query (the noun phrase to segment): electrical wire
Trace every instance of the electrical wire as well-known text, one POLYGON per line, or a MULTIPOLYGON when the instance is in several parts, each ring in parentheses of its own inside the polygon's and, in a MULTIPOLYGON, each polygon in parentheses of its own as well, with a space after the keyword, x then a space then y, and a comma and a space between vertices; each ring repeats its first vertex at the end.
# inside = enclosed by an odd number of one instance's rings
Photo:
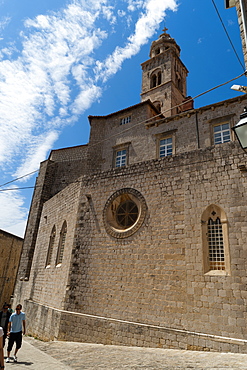
MULTIPOLYGON (((155 123, 159 122, 164 121, 165 117, 160 118, 160 116, 167 112, 184 105, 184 102, 180 104, 172 107, 164 111, 157 115, 143 121, 139 122, 124 130, 121 130, 121 132, 117 133, 97 142, 98 143, 91 144, 91 147, 98 145, 112 138, 131 130, 136 127, 142 124, 146 124, 151 121, 155 119, 155 123)), ((210 92, 231 82, 247 74, 246 70, 244 73, 225 82, 207 90, 186 101, 187 102, 194 100, 210 92)), ((19 180, 20 179, 39 171, 39 169, 36 170, 20 177, 12 180, 4 184, 0 185, 0 187, 2 187, 8 184, 19 180)), ((0 189, 0 191, 19 190, 31 188, 35 188, 35 186, 31 186, 33 187, 14 188, 6 189, 0 189)))
POLYGON ((0 192, 9 191, 13 191, 27 189, 32 189, 37 187, 39 186, 30 186, 28 187, 18 187, 14 188, 0 189, 0 192))
POLYGON ((225 32, 230 43, 237 58, 239 62, 243 69, 244 71, 245 69, 245 68, 241 60, 240 59, 238 54, 231 39, 227 30, 225 26, 221 16, 217 7, 214 0, 212 0, 212 2, 215 8, 217 14, 219 18, 225 32))
POLYGON ((29 173, 17 178, 7 182, 1 185, 0 186, 1 187, 2 187, 13 182, 18 181, 18 180, 33 174, 34 173, 38 172, 40 170, 37 170, 33 171, 29 173))

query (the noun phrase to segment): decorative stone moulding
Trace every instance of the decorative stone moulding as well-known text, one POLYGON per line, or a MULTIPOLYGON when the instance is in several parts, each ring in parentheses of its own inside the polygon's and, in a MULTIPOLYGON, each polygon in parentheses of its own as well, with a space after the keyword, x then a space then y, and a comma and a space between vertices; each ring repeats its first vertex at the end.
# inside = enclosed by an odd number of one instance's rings
POLYGON ((120 239, 128 237, 135 233, 139 229, 143 223, 145 219, 147 211, 147 206, 144 198, 141 193, 134 189, 130 188, 124 188, 117 191, 110 196, 105 205, 103 212, 103 220, 105 228, 108 234, 116 238, 120 238, 120 239))

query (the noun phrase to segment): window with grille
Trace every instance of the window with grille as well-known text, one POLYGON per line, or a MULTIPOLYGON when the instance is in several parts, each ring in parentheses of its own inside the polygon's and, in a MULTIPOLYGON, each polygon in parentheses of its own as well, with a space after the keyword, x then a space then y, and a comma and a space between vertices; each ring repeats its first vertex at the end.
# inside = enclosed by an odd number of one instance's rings
POLYGON ((214 134, 214 143, 215 145, 225 143, 230 141, 231 140, 230 133, 230 127, 229 123, 225 123, 223 124, 219 124, 221 125, 214 126, 213 130, 214 134))
POLYGON ((46 267, 50 266, 51 264, 53 250, 55 241, 56 231, 55 225, 54 224, 50 237, 49 245, 48 249, 46 263, 46 267))
POLYGON ((160 140, 160 146, 159 157, 161 158, 167 156, 172 155, 172 137, 168 137, 160 140))
POLYGON ((115 166, 118 167, 126 166, 127 162, 126 164, 127 156, 127 150, 125 149, 121 150, 120 150, 116 152, 116 155, 115 166))
POLYGON ((224 210, 220 207, 216 205, 212 204, 206 208, 202 215, 201 223, 202 229, 203 257, 203 261, 204 273, 210 275, 214 276, 219 275, 230 275, 231 272, 230 267, 229 238, 228 235, 228 223, 226 214, 224 210))
POLYGON ((131 116, 128 116, 121 118, 120 123, 120 125, 123 125, 128 123, 131 122, 131 116))
POLYGON ((107 201, 104 208, 103 213, 103 220, 105 228, 107 233, 113 237, 119 239, 126 238, 134 234, 142 225, 146 216, 147 212, 147 206, 144 198, 141 193, 134 189, 130 188, 123 188, 113 193, 107 201))
POLYGON ((224 249, 223 234, 222 225, 220 220, 218 216, 214 221, 211 217, 208 221, 208 238, 209 260, 209 264, 210 270, 225 270, 225 256, 224 249))
POLYGON ((60 238, 58 248, 57 254, 56 265, 58 265, 62 263, 64 251, 65 245, 66 236, 67 232, 67 225, 66 221, 64 221, 60 234, 60 238))

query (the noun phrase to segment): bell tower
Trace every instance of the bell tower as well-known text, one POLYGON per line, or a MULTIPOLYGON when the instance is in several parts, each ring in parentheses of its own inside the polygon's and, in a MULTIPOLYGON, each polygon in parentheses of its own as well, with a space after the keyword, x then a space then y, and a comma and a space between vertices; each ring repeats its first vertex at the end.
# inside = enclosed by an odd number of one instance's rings
POLYGON ((150 59, 141 64, 142 68, 142 83, 141 102, 150 99, 152 102, 165 117, 174 115, 182 111, 182 107, 175 107, 184 102, 186 98, 186 80, 188 73, 187 69, 180 59, 180 48, 174 39, 166 32, 168 28, 165 28, 157 40, 152 42, 150 50, 150 59))

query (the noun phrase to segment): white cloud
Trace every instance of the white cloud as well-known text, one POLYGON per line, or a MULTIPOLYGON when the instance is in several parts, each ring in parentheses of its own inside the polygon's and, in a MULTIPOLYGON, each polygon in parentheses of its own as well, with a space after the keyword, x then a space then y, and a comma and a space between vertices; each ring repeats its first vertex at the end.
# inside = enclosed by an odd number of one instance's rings
MULTIPOLYGON (((27 156, 21 158, 28 163, 20 166, 28 171, 28 166, 35 161, 30 161, 33 151, 33 143, 34 139, 39 152, 38 145, 43 146, 45 131, 49 136, 50 124, 54 124, 58 121, 50 119, 62 112, 62 119, 67 111, 69 115, 70 104, 74 105, 71 99, 71 83, 69 79, 72 68, 83 62, 84 68, 89 66, 93 62, 89 55, 101 44, 101 40, 105 38, 105 31, 95 30, 95 21, 98 15, 92 11, 87 11, 83 9, 79 2, 74 2, 58 14, 46 16, 41 15, 32 20, 28 20, 24 23, 31 33, 23 34, 23 49, 20 57, 16 60, 5 60, 0 63, 0 110, 1 114, 0 121, 1 132, 0 143, 0 164, 4 167, 18 155, 23 154, 23 147, 27 156), (49 124, 49 130, 47 131, 47 120, 49 124)), ((80 80, 84 89, 92 83, 86 80, 85 75, 80 80)), ((43 152, 44 158, 47 154, 43 152)), ((104 5, 104 15, 106 10, 104 5)), ((98 12, 98 3, 96 7, 98 12)), ((77 74, 77 83, 79 82, 77 74)), ((79 90, 82 87, 78 85, 79 90)))
POLYGON ((26 174, 35 171, 37 168, 37 162, 38 164, 42 161, 43 161, 46 156, 47 152, 54 144, 58 137, 58 132, 54 131, 49 132, 44 135, 43 136, 43 142, 41 143, 39 142, 42 141, 42 135, 40 135, 37 139, 36 141, 34 137, 33 136, 32 148, 29 152, 27 157, 24 162, 23 165, 19 166, 15 174, 16 177, 20 177, 24 174, 26 174))
POLYGON ((16 190, 12 190, 10 191, 0 191, 0 195, 1 213, 2 217, 1 218, 1 229, 22 237, 23 237, 26 222, 27 214, 27 210, 23 206, 24 203, 23 198, 20 193, 16 190))
MULTIPOLYGON (((51 12, 47 15, 41 14, 33 19, 25 19, 24 29, 21 33, 22 49, 16 50, 13 44, 0 50, 0 168, 7 173, 11 172, 16 176, 21 176, 38 168, 40 162, 46 158, 47 154, 54 144, 64 126, 75 122, 81 114, 100 98, 103 90, 103 84, 120 69, 124 61, 138 52, 143 44, 147 43, 164 18, 167 9, 176 10, 176 0, 127 0, 116 3, 112 0, 72 0, 69 4, 58 12, 51 12), (132 23, 132 33, 125 41, 119 38, 119 45, 111 45, 110 37, 118 31, 122 35, 122 25, 131 24, 130 19, 132 23), (109 57, 97 59, 97 50, 101 47, 104 53, 104 42, 110 44, 112 48, 109 57)), ((23 208, 23 201, 18 192, 1 192, 0 211, 3 215, 8 204, 7 219, 0 223, 0 228, 6 228, 9 220, 9 230, 14 230, 13 225, 22 225, 26 217, 27 210, 23 208)), ((0 18, 0 29, 9 23, 9 18, 0 18)))
POLYGON ((100 87, 97 86, 92 84, 88 86, 83 90, 78 95, 73 104, 73 107, 72 112, 77 115, 81 113, 90 107, 92 103, 96 101, 100 97, 102 92, 100 87))
POLYGON ((0 31, 6 27, 10 21, 11 18, 6 16, 5 17, 1 17, 0 20, 0 31))
MULTIPOLYGON (((141 47, 142 46, 147 43, 149 39, 154 33, 163 19, 165 15, 166 10, 169 9, 176 10, 177 5, 175 0, 150 0, 143 3, 143 12, 140 17, 136 23, 135 27, 135 31, 128 39, 128 41, 125 47, 121 47, 117 46, 115 50, 105 61, 97 63, 96 73, 97 77, 103 79, 104 82, 112 75, 116 73, 121 67, 123 61, 129 58, 138 53, 141 47)), ((131 6, 131 10, 134 3, 132 1, 131 6)))
POLYGON ((128 3, 128 10, 132 12, 133 12, 138 9, 139 9, 144 6, 145 2, 144 0, 129 0, 128 3))

